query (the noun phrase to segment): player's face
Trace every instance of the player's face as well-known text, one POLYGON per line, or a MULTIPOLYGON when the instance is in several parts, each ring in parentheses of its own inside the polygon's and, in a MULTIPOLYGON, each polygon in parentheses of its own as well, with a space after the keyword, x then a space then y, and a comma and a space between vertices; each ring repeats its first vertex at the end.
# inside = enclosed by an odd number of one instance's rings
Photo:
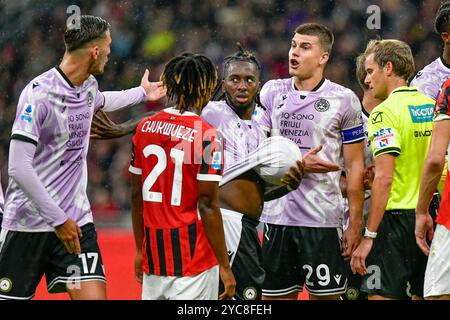
POLYGON ((110 53, 110 48, 112 40, 109 29, 107 30, 104 38, 99 39, 96 43, 96 48, 94 48, 95 52, 94 53, 94 61, 90 69, 90 74, 96 75, 100 75, 104 73, 105 66, 108 60, 108 57, 110 53))
POLYGON ((324 51, 317 36, 305 35, 296 33, 291 41, 291 46, 289 52, 289 74, 303 80, 311 78, 318 71, 319 67, 323 67, 328 60, 329 54, 324 51))
POLYGON ((232 105, 234 107, 241 109, 246 109, 252 106, 260 87, 259 74, 257 67, 254 63, 242 61, 236 61, 230 63, 227 73, 222 83, 223 89, 227 94, 229 101, 232 105))
POLYGON ((383 100, 387 98, 387 81, 385 73, 384 68, 379 66, 377 62, 374 59, 374 53, 368 55, 365 61, 365 69, 367 74, 365 80, 365 82, 369 88, 373 93, 374 98, 383 100))

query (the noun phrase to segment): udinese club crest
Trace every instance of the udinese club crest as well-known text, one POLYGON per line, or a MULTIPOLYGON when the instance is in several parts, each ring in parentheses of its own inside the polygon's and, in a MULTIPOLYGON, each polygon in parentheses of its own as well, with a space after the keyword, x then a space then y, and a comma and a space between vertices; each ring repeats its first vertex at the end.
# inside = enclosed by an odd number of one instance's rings
POLYGON ((93 96, 92 92, 88 92, 87 97, 88 108, 89 107, 93 107, 93 96))
POLYGON ((330 109, 330 104, 328 100, 322 98, 318 100, 314 103, 314 105, 315 109, 320 112, 324 112, 330 109))

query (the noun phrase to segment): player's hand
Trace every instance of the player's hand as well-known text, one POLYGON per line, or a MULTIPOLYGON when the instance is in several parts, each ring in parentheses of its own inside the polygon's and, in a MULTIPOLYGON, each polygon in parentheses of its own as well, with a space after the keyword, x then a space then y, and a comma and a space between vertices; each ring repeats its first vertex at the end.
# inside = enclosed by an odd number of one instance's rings
POLYGON ((323 145, 318 145, 320 146, 315 147, 306 153, 303 157, 303 164, 305 173, 324 173, 342 170, 338 164, 334 163, 324 160, 317 156, 317 154, 323 147, 323 145))
POLYGON ((364 171, 364 180, 363 178, 364 184, 364 188, 367 190, 372 188, 375 172, 375 166, 373 165, 369 165, 371 166, 366 167, 364 171))
POLYGON ((236 281, 230 267, 229 266, 227 267, 219 266, 219 271, 220 277, 224 286, 224 292, 219 295, 219 300, 223 300, 230 299, 235 295, 236 283, 236 281))
POLYGON ((142 284, 143 278, 143 270, 142 263, 143 259, 142 254, 142 250, 136 250, 135 258, 134 260, 134 264, 135 278, 138 283, 142 284))
POLYGON ((433 220, 431 216, 428 212, 420 213, 416 211, 415 234, 416 242, 420 249, 423 251, 425 255, 429 255, 430 248, 427 242, 427 237, 430 241, 433 239, 434 233, 433 224, 433 220))
POLYGON ((359 225, 354 224, 350 224, 348 228, 344 231, 343 236, 343 249, 342 256, 346 258, 350 258, 352 254, 357 248, 360 242, 361 238, 361 226, 359 225))
POLYGON ((107 115, 104 111, 100 109, 94 115, 91 128, 90 139, 109 139, 118 138, 126 135, 132 132, 134 128, 126 128, 119 124, 114 123, 107 115))
POLYGON ((151 82, 148 80, 149 76, 149 71, 147 68, 141 80, 141 82, 140 86, 142 86, 146 92, 147 94, 147 101, 157 101, 166 95, 166 89, 163 85, 162 81, 155 82, 151 82))
POLYGON ((281 179, 281 182, 288 186, 289 186, 290 189, 294 190, 298 188, 301 182, 303 175, 304 168, 303 165, 302 161, 297 160, 297 167, 291 167, 289 172, 281 179))
POLYGON ((55 232, 57 236, 62 242, 69 253, 77 255, 81 253, 81 248, 79 238, 82 238, 82 233, 81 228, 77 225, 75 221, 69 218, 64 223, 56 227, 55 228, 55 232))
POLYGON ((367 269, 365 263, 366 259, 372 248, 373 244, 373 239, 367 238, 363 238, 363 239, 355 251, 353 252, 350 264, 351 268, 353 274, 359 273, 362 277, 363 276, 367 273, 367 269))

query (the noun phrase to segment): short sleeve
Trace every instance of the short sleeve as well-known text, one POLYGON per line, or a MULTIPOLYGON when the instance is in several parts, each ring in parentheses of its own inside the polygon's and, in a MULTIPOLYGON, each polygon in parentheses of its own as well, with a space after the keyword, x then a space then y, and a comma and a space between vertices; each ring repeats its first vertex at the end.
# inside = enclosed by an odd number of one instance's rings
POLYGON ((37 145, 45 120, 47 117, 48 109, 46 101, 48 93, 43 86, 36 83, 33 83, 24 88, 20 96, 17 108, 15 120, 13 125, 11 139, 17 139, 37 145))
POLYGON ((450 101, 450 80, 446 80, 443 84, 438 97, 435 104, 434 109, 434 121, 438 121, 450 119, 450 111, 449 107, 450 101))
POLYGON ((220 182, 222 176, 224 160, 223 151, 223 140, 219 132, 215 129, 209 129, 204 133, 202 143, 202 159, 201 164, 197 173, 197 180, 206 181, 211 181, 220 182))
POLYGON ((362 111, 361 104, 357 96, 351 91, 348 95, 347 100, 345 107, 345 111, 342 118, 341 127, 342 140, 344 144, 348 144, 357 142, 361 141, 365 139, 364 129, 362 119, 362 111))
POLYGON ((368 127, 368 131, 369 135, 372 145, 373 154, 375 158, 380 155, 390 153, 397 155, 401 154, 401 137, 397 129, 396 123, 393 115, 388 112, 384 109, 375 108, 370 115, 368 127))
POLYGON ((137 149, 138 143, 137 144, 138 137, 138 133, 135 133, 132 139, 132 149, 131 160, 130 164, 129 169, 130 172, 137 175, 142 175, 142 152, 139 152, 138 147, 137 149))
POLYGON ((95 112, 99 109, 103 107, 105 104, 105 98, 103 94, 97 88, 96 93, 95 99, 95 103, 94 108, 95 112))

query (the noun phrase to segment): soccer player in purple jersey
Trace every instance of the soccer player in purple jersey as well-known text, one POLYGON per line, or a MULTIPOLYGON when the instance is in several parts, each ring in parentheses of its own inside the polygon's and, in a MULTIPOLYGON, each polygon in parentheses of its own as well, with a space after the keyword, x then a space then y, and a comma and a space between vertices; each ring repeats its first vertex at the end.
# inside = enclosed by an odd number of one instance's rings
POLYGON ((102 74, 108 59, 111 44, 110 25, 102 18, 82 15, 80 21, 80 29, 68 28, 64 35, 66 51, 60 65, 45 72, 31 81, 21 93, 12 130, 9 158, 9 182, 6 194, 5 208, 0 237, 0 277, 2 284, 0 291, 0 299, 31 299, 38 284, 45 273, 49 292, 68 292, 72 299, 106 299, 105 275, 90 206, 86 192, 87 178, 86 157, 88 150, 90 128, 93 114, 100 108, 106 111, 112 111, 148 100, 159 100, 166 92, 161 83, 149 83, 147 69, 139 87, 119 92, 100 92, 94 75, 102 74))
POLYGON ((325 145, 322 155, 330 162, 344 162, 347 180, 347 194, 349 201, 350 214, 349 225, 343 236, 343 248, 341 241, 343 210, 343 201, 339 186, 341 171, 322 174, 305 174, 299 188, 279 199, 266 203, 261 220, 266 223, 263 240, 263 258, 266 277, 263 288, 263 299, 295 299, 305 283, 311 299, 338 299, 347 286, 347 267, 343 257, 349 257, 360 241, 360 231, 362 220, 362 209, 364 197, 363 185, 364 155, 363 151, 364 131, 361 120, 361 107, 357 96, 350 90, 323 78, 324 68, 329 58, 334 36, 329 29, 322 25, 308 22, 297 27, 293 36, 289 53, 289 72, 292 77, 287 79, 271 80, 264 85, 261 91, 261 102, 267 108, 259 122, 272 135, 281 135, 295 141, 302 150, 308 150, 314 146, 321 144, 325 145))
POLYGON ((448 1, 441 5, 436 13, 434 26, 436 32, 440 35, 443 42, 443 48, 442 55, 426 66, 414 76, 409 85, 417 87, 420 92, 435 100, 437 100, 442 84, 450 75, 450 2, 448 1))

